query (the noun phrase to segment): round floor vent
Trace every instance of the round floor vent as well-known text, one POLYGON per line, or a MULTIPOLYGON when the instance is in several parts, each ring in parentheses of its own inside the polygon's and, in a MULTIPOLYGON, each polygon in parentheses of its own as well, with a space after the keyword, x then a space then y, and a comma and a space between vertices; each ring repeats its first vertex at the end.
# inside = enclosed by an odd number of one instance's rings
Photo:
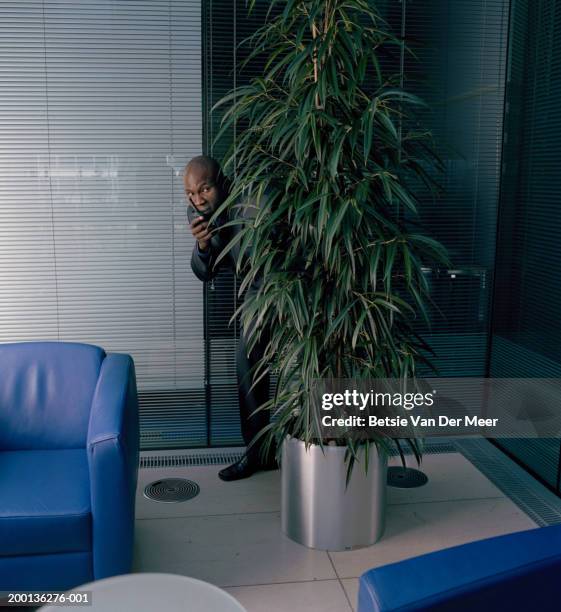
POLYGON ((144 490, 144 496, 155 501, 167 503, 174 503, 186 501, 191 499, 198 495, 200 488, 198 484, 192 481, 185 479, 170 478, 170 479, 157 480, 147 485, 144 490))
POLYGON ((395 466, 388 468, 387 483, 389 486, 401 488, 413 488, 425 485, 428 481, 428 477, 421 471, 411 468, 406 468, 395 466))

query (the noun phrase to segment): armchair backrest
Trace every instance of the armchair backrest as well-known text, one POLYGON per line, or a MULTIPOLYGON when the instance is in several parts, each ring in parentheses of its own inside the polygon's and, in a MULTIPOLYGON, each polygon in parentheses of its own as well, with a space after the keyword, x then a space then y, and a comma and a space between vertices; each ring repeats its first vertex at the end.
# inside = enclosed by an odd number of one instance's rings
POLYGON ((102 362, 105 356, 103 349, 93 345, 59 342, 31 342, 12 344, 0 344, 0 451, 14 450, 78 448, 85 448, 91 405, 102 362))

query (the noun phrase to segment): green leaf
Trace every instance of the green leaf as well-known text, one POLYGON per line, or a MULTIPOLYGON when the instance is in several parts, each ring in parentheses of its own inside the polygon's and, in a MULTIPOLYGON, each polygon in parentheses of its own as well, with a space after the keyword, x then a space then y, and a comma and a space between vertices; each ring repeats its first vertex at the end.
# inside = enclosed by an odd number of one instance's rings
POLYGON ((325 191, 320 197, 320 205, 318 217, 318 236, 322 236, 321 235, 325 226, 328 215, 329 193, 325 191))
POLYGON ((349 311, 353 308, 356 303, 356 300, 354 300, 347 304, 339 314, 328 326, 325 333, 324 342, 324 346, 332 335, 337 332, 338 328, 347 316, 349 311))
POLYGON ((427 107, 426 102, 419 97, 415 95, 400 89, 395 88, 393 89, 387 89, 385 90, 377 96, 379 100, 386 99, 392 99, 401 103, 405 102, 416 105, 427 107))
POLYGON ((339 162, 343 146, 345 139, 345 134, 340 130, 336 143, 332 150, 332 154, 329 163, 329 174, 333 179, 337 174, 339 162))
POLYGON ((362 120, 364 132, 364 158, 366 164, 369 157, 370 150, 373 142, 373 136, 374 120, 376 112, 376 104, 372 105, 370 102, 365 113, 362 120))
POLYGON ((325 254, 325 259, 329 260, 329 258, 334 237, 338 231, 350 205, 350 200, 345 200, 339 207, 334 217, 330 217, 327 221, 326 229, 325 248, 324 250, 325 254))
POLYGON ((391 136, 395 145, 399 140, 398 134, 395 126, 390 118, 387 113, 385 108, 376 114, 376 118, 381 128, 386 130, 391 136))
POLYGON ((359 317, 354 330, 351 340, 351 346, 354 350, 356 347, 356 345, 359 334, 363 331, 363 327, 364 321, 367 315, 367 311, 363 311, 359 317))
POLYGON ((391 188, 393 192, 397 195, 400 201, 406 205, 408 209, 415 213, 417 212, 417 208, 415 203, 412 199, 409 194, 396 180, 391 183, 391 188))
MULTIPOLYGON (((385 250, 384 282, 388 288, 391 281, 392 272, 395 266, 396 255, 397 247, 395 240, 387 244, 385 250)), ((389 292, 389 289, 386 290, 389 292)))

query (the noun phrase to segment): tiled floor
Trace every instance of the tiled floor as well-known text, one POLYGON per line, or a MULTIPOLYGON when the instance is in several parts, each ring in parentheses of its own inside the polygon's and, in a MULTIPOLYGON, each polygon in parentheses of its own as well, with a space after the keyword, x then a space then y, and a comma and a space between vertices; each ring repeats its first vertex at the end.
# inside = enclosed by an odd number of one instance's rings
POLYGON ((422 468, 429 478, 428 484, 418 489, 389 489, 386 532, 381 541, 370 547, 351 551, 327 553, 308 549, 289 540, 280 531, 280 485, 278 472, 261 473, 248 480, 225 484, 217 478, 218 466, 140 470, 134 571, 168 572, 182 574, 208 581, 228 590, 251 612, 349 612, 355 607, 358 588, 358 576, 367 569, 427 552, 491 536, 535 527, 535 523, 507 498, 459 453, 425 455, 422 468), (162 504, 145 499, 142 494, 145 484, 163 477, 185 477, 195 481, 202 487, 199 496, 188 502, 177 504, 162 504))

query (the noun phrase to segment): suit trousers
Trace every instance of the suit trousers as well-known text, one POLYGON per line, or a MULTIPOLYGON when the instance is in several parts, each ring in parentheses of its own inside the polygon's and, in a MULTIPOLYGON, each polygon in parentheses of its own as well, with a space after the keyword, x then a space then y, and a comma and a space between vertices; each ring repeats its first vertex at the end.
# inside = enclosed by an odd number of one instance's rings
MULTIPOLYGON (((259 360, 263 357, 264 349, 268 341, 268 334, 263 331, 258 343, 254 346, 252 351, 248 350, 246 335, 242 332, 238 345, 236 359, 241 430, 245 444, 249 446, 252 441, 262 428, 269 424, 270 410, 256 410, 269 399, 269 387, 270 377, 268 373, 263 376, 255 386, 251 388, 255 379, 255 367, 259 360)), ((265 457, 260 457, 262 445, 265 438, 261 437, 248 451, 248 455, 251 459, 267 461, 265 457)))

